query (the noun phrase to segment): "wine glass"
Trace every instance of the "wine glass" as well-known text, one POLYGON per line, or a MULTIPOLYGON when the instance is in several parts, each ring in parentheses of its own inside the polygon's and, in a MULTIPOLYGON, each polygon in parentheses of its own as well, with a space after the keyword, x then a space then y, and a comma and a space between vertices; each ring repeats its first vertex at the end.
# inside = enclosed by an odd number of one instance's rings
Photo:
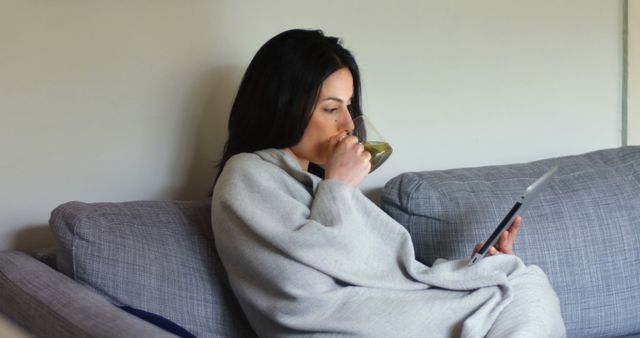
POLYGON ((363 144, 365 150, 371 154, 371 167, 370 172, 372 172, 385 162, 388 159, 392 152, 392 148, 390 145, 382 136, 370 121, 370 120, 363 115, 353 118, 354 129, 351 133, 352 135, 357 137, 360 143, 363 144))

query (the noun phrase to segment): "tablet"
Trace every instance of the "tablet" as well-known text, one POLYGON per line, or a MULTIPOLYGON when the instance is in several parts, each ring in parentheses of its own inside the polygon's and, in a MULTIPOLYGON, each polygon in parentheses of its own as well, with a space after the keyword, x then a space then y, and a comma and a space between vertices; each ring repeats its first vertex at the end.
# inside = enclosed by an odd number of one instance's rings
POLYGON ((523 212, 528 204, 533 200, 548 183, 551 177, 555 174, 559 166, 555 166, 529 186, 521 196, 515 203, 511 209, 502 220, 477 253, 473 255, 469 262, 469 265, 473 265, 487 254, 489 250, 497 241, 502 233, 509 228, 515 218, 523 212))

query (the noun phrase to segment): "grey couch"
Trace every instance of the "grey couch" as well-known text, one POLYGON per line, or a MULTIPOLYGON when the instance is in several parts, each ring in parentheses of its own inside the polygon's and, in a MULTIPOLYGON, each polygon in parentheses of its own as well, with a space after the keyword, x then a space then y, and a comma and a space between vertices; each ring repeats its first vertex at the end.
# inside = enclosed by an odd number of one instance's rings
POLYGON ((407 228, 413 236, 417 259, 429 264, 439 257, 454 259, 468 257, 475 243, 485 239, 527 186, 552 166, 559 165, 559 171, 547 187, 523 214, 524 221, 515 246, 516 253, 528 264, 536 264, 546 271, 561 301, 562 311, 569 337, 604 337, 633 335, 640 336, 640 147, 626 147, 598 151, 580 155, 536 161, 530 163, 402 174, 388 182, 383 193, 383 209, 407 228))
MULTIPOLYGON (((528 210, 515 249, 527 263, 539 265, 546 271, 561 300, 569 337, 640 336, 640 176, 640 147, 625 147, 579 155, 520 164, 402 174, 388 182, 382 196, 382 208, 407 228, 415 242, 417 258, 429 265, 436 257, 465 258, 476 242, 485 238, 521 191, 551 165, 558 164, 561 169, 548 188, 528 210)), ((53 255, 39 255, 37 259, 25 253, 10 251, 0 252, 0 312, 37 337, 160 337, 173 335, 207 337, 255 337, 232 294, 214 247, 210 223, 209 200, 198 201, 146 201, 115 203, 66 203, 53 210, 50 223, 58 244, 53 255)))

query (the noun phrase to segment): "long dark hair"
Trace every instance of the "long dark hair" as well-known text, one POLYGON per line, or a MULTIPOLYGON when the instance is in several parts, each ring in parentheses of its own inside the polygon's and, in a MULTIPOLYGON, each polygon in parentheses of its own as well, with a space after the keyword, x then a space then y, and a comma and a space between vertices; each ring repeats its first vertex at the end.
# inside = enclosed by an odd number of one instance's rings
POLYGON ((222 158, 218 166, 218 178, 229 158, 241 152, 252 152, 269 148, 283 148, 293 146, 299 142, 309 122, 323 82, 329 75, 342 68, 349 69, 353 78, 353 96, 351 102, 351 113, 354 117, 362 114, 361 103, 361 87, 359 69, 351 52, 344 48, 338 38, 327 36, 320 30, 309 30, 293 29, 279 34, 267 41, 258 51, 250 63, 243 77, 232 107, 228 123, 228 137, 222 158))

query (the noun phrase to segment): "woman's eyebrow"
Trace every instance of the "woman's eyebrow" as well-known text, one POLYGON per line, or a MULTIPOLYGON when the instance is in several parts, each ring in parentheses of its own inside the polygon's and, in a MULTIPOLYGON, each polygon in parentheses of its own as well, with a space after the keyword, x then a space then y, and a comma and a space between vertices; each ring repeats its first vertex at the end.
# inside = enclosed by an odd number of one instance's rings
POLYGON ((323 102, 321 101, 327 101, 331 100, 332 101, 336 101, 340 103, 343 103, 344 101, 343 99, 336 97, 326 97, 328 98, 324 98, 319 101, 323 102))
POLYGON ((336 101, 340 103, 342 103, 345 101, 337 97, 328 97, 320 100, 321 101, 330 101, 328 100, 336 101))

